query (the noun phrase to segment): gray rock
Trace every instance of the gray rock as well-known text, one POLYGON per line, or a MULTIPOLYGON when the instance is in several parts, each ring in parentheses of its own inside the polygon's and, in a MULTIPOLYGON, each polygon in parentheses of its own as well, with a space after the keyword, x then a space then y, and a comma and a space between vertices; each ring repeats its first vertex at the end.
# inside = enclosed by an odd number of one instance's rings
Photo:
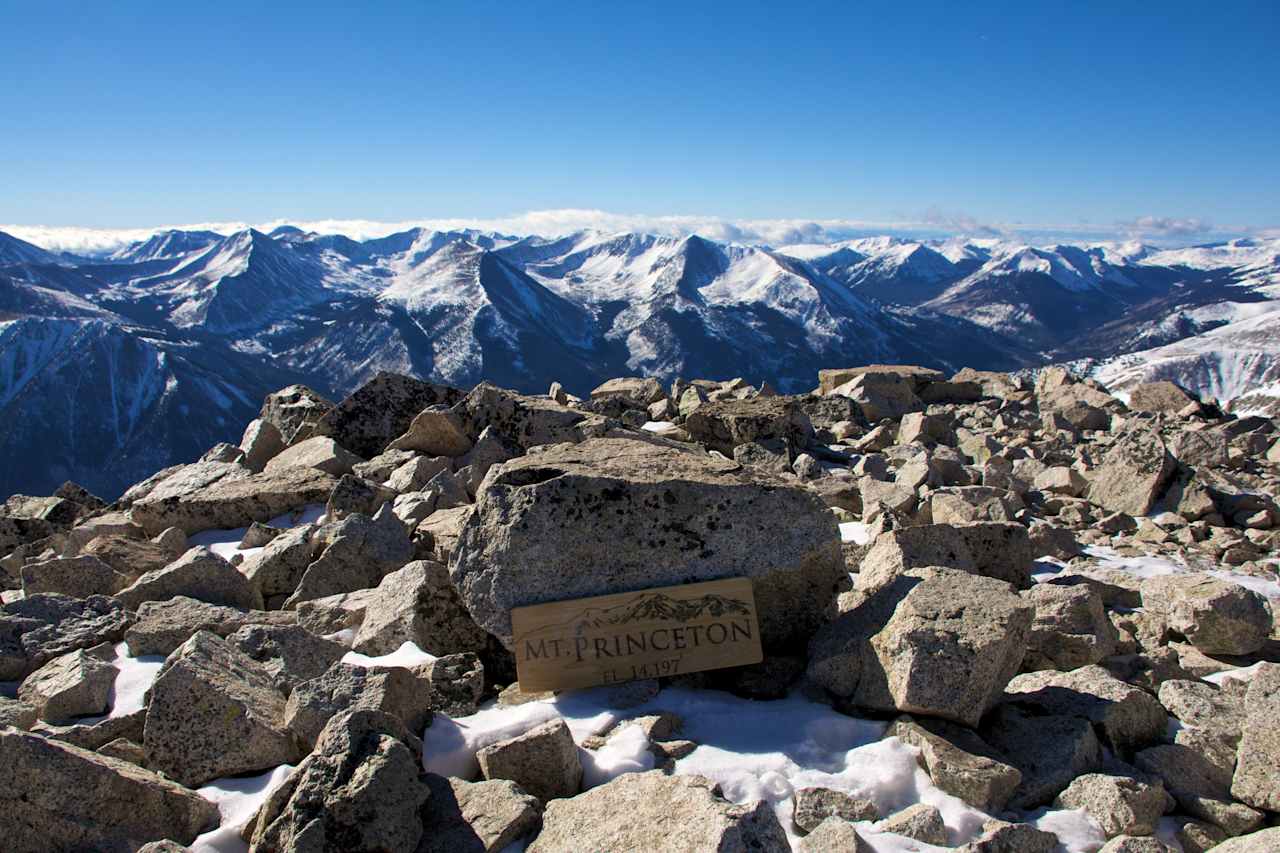
POLYGON ((280 473, 291 468, 306 468, 318 470, 337 478, 351 473, 354 465, 364 461, 361 457, 345 449, 331 438, 324 436, 316 436, 293 445, 277 454, 267 462, 263 469, 264 474, 280 473))
POLYGON ((300 683, 322 675, 345 655, 348 649, 341 644, 314 634, 299 625, 276 625, 248 624, 227 635, 228 642, 250 658, 262 664, 284 694, 288 694, 300 683))
POLYGON ((444 456, 415 456, 395 469, 387 480, 388 487, 395 492, 400 493, 414 492, 424 490, 428 483, 440 472, 451 470, 451 460, 444 456))
POLYGON ((513 781, 523 790, 545 803, 554 799, 573 797, 581 788, 583 771, 576 743, 563 720, 556 719, 537 726, 518 736, 497 742, 479 750, 476 755, 483 776, 486 780, 505 779, 513 781))
POLYGON ((422 812, 424 832, 416 853, 498 853, 510 845, 535 833, 541 824, 542 806, 536 798, 524 792, 513 782, 506 780, 474 782, 428 774, 423 778, 432 793, 422 812))
POLYGON ((661 384, 654 378, 643 378, 623 377, 611 379, 598 386, 590 392, 590 399, 596 400, 619 395, 630 398, 644 406, 665 399, 667 395, 661 384))
POLYGON ((37 708, 32 705, 0 695, 0 727, 9 726, 22 730, 30 730, 39 717, 37 708))
POLYGON ((284 722, 303 745, 314 744, 331 718, 346 711, 360 709, 381 711, 397 717, 412 731, 421 731, 431 718, 433 698, 430 680, 405 667, 363 667, 338 662, 318 677, 298 684, 290 695, 283 713, 284 722))
POLYGON ((921 803, 917 803, 890 816, 877 826, 877 831, 895 834, 934 845, 944 846, 947 842, 946 828, 941 813, 936 807, 921 803))
POLYGON ((1164 709, 1155 698, 1145 691, 1116 679, 1100 666, 1093 665, 1066 672, 1045 671, 1019 675, 1008 684, 1004 701, 1015 704, 1032 713, 1076 716, 1089 721, 1096 727, 1099 738, 1114 751, 1126 754, 1163 739, 1167 726, 1167 716, 1164 709))
POLYGON ((1233 749, 1239 744, 1245 719, 1246 706, 1242 697, 1227 693, 1214 684, 1198 680, 1184 679, 1172 679, 1160 684, 1157 695, 1160 702, 1169 712, 1185 724, 1209 731, 1220 738, 1233 749))
POLYGON ((299 603, 296 609, 298 624, 315 634, 324 636, 346 630, 358 628, 364 618, 368 604, 376 594, 376 589, 363 589, 299 603))
POLYGON ((152 767, 193 788, 218 778, 261 771, 299 760, 298 750, 284 722, 285 699, 266 668, 215 634, 200 630, 169 656, 151 688, 143 738, 152 767))
POLYGON ((1280 848, 1280 827, 1274 827, 1236 838, 1232 838, 1225 841, 1213 848, 1218 853, 1271 853, 1280 848))
POLYGON ((910 379, 897 374, 868 372, 857 375, 827 392, 848 397, 858 403, 864 417, 873 424, 883 419, 899 419, 910 412, 919 411, 924 408, 922 401, 916 396, 914 382, 910 379))
POLYGON ((1111 839, 1100 849, 1098 853, 1172 853, 1171 849, 1161 841, 1153 837, 1147 836, 1137 836, 1123 835, 1111 839))
POLYGON ((0 729, 0 763, 6 770, 0 777, 0 825, 6 829, 5 848, 13 853, 43 853, 50 850, 92 850, 107 853, 132 853, 145 843, 162 837, 191 843, 198 834, 217 825, 219 818, 217 807, 186 788, 132 764, 49 739, 9 729, 0 729))
POLYGON ((355 513, 372 516, 386 503, 394 500, 396 496, 394 491, 373 481, 364 479, 353 474, 347 474, 342 477, 330 495, 325 508, 326 519, 336 521, 355 513))
POLYGON ((287 446, 309 438, 320 419, 333 408, 333 403, 315 391, 303 385, 292 385, 266 396, 260 412, 260 419, 276 427, 287 446))
POLYGON ((798 398, 780 396, 742 399, 719 400, 701 405, 685 419, 684 428, 694 439, 708 448, 731 456, 738 445, 750 442, 766 443, 776 441, 791 448, 805 448, 812 440, 812 425, 798 398))
POLYGON ((954 720, 973 727, 992 705, 1021 665, 1033 612, 1005 583, 947 568, 906 569, 891 582, 870 594, 857 608, 843 614, 815 635, 809 651, 809 678, 839 697, 851 698, 861 707, 883 711, 903 711, 954 720))
POLYGON ((1230 768, 1223 768, 1207 757, 1202 751, 1179 744, 1166 744, 1152 747, 1138 753, 1133 762, 1143 772, 1158 777, 1186 814, 1212 823, 1222 828, 1228 835, 1238 835, 1252 831, 1262 825, 1264 817, 1261 813, 1243 804, 1232 801, 1230 768))
POLYGON ((283 612, 245 611, 183 597, 176 597, 165 601, 142 603, 137 612, 137 619, 125 633, 124 639, 132 656, 153 655, 167 655, 184 643, 197 631, 207 631, 224 638, 245 625, 255 624, 288 626, 297 623, 297 614, 283 612))
POLYGON ((899 528, 879 534, 862 561, 857 582, 859 589, 870 591, 886 583, 905 569, 935 566, 956 569, 1005 581, 1020 589, 1031 588, 1030 574, 1033 558, 1026 529, 1014 523, 981 522, 968 524, 933 524, 899 528))
POLYGON ((809 787, 796 789, 793 799, 792 824, 802 834, 812 832, 828 818, 835 817, 845 821, 874 821, 880 818, 879 812, 871 801, 854 797, 842 791, 820 787, 809 787))
POLYGON ((1238 752, 1238 760, 1231 788, 1232 795, 1249 805, 1272 812, 1280 812, 1280 664, 1266 663, 1261 666, 1251 681, 1243 703, 1247 713, 1238 752))
POLYGON ((92 554, 40 561, 25 564, 21 570, 22 589, 26 595, 42 593, 58 593, 76 598, 86 598, 92 595, 111 595, 129 583, 129 578, 116 572, 111 566, 92 554))
POLYGON ((159 542, 119 535, 100 535, 89 540, 81 550, 79 556, 93 556, 106 563, 125 580, 120 589, 148 572, 162 568, 181 555, 186 549, 185 538, 180 551, 173 546, 176 542, 171 533, 168 542, 159 542))
POLYGON ((83 749, 95 750, 116 739, 125 738, 141 742, 146 712, 144 708, 134 712, 113 717, 108 716, 94 722, 66 725, 60 725, 38 722, 30 728, 33 733, 65 742, 83 749))
POLYGON ((53 658, 78 649, 87 649, 105 642, 114 643, 120 641, 133 618, 117 600, 102 596, 77 599, 47 592, 0 605, 0 681, 19 680, 53 658))
POLYGON ((477 626, 464 607, 450 581, 448 571, 443 565, 429 561, 415 561, 384 577, 366 607, 366 613, 352 644, 352 650, 373 656, 391 653, 407 642, 411 642, 430 654, 439 656, 465 652, 480 652, 487 646, 488 635, 477 626))
POLYGON ((741 470, 736 464, 671 446, 630 439, 593 439, 574 446, 559 446, 503 464, 489 473, 452 556, 449 571, 467 609, 482 628, 508 644, 511 638, 510 610, 516 606, 737 575, 752 578, 764 644, 768 650, 802 642, 834 611, 834 591, 845 574, 836 521, 817 497, 803 487, 741 470))
POLYGON ((792 472, 792 463, 785 441, 777 439, 767 439, 760 441, 745 442, 733 448, 731 455, 735 462, 760 468, 776 475, 785 475, 792 472))
POLYGON ((430 789, 422 778, 418 755, 421 745, 400 720, 378 711, 360 710, 336 717, 326 725, 311 753, 279 788, 275 789, 259 811, 250 831, 252 849, 260 851, 414 851, 423 835, 423 824, 418 811, 429 801, 430 789))
POLYGON ((228 562, 207 548, 197 547, 191 549, 176 561, 163 568, 149 572, 114 596, 127 607, 135 610, 145 601, 164 601, 179 595, 213 604, 246 609, 263 609, 263 597, 246 576, 228 562))
POLYGON ((724 800, 712 782, 700 776, 666 776, 660 771, 624 774, 577 797, 550 801, 544 815, 542 830, 528 848, 529 853, 556 853, 567 850, 641 850, 663 853, 698 850, 753 851, 760 853, 785 853, 789 848, 786 836, 769 803, 764 801, 751 805, 737 805, 724 800))
POLYGON ((341 446, 364 458, 370 458, 383 452, 392 441, 407 431, 415 417, 424 410, 436 404, 451 406, 462 398, 462 393, 456 389, 392 373, 382 372, 346 398, 321 418, 315 428, 315 435, 332 437, 341 446))
POLYGON ((1143 606, 1166 616, 1170 629, 1184 635, 1192 645, 1209 654, 1245 655, 1261 649, 1273 629, 1273 617, 1264 597, 1239 585, 1203 574, 1174 574, 1147 578, 1141 583, 1143 606))
POLYGON ((413 546, 405 529, 389 505, 385 505, 373 519, 356 514, 332 525, 326 525, 315 532, 312 543, 325 547, 319 557, 309 565, 295 590, 283 605, 285 609, 295 608, 300 602, 375 586, 388 574, 406 564, 413 557, 413 546))
POLYGON ((1077 777, 1057 798, 1054 807, 1068 809, 1084 809, 1104 831, 1108 838, 1124 835, 1152 835, 1160 818, 1167 809, 1169 798, 1160 782, 1150 784, 1131 777, 1097 773, 1077 777))
POLYGON ((1009 823, 996 819, 992 819, 983 824, 983 832, 977 839, 957 849, 956 853, 1053 853, 1060 849, 1058 837, 1054 834, 1037 829, 1030 824, 1020 823, 1009 823))
POLYGON ((1162 490, 1174 473, 1175 463, 1159 434, 1147 429, 1137 429, 1122 435, 1109 449, 1101 466, 1093 472, 1088 492, 1089 501, 1110 511, 1142 516, 1149 514, 1162 490))
POLYGON ((847 853, 872 853, 873 849, 861 836, 855 826, 848 821, 838 817, 830 817, 817 826, 810 834, 800 839, 793 849, 799 853, 822 853, 837 850, 847 853))
POLYGON ((305 505, 325 502, 336 484, 335 477, 315 469, 291 467, 282 470, 225 479, 192 487, 181 485, 162 491, 158 489, 132 505, 129 516, 152 536, 173 525, 189 534, 210 529, 232 529, 247 526, 255 521, 264 522, 305 505))
POLYGON ((1136 411, 1153 412, 1176 415, 1189 405, 1200 402, 1176 384, 1166 381, 1154 381, 1140 384, 1130 389, 1128 407, 1136 411))
POLYGON ((53 659, 25 678, 18 690, 18 699, 34 707, 41 719, 53 722, 65 721, 75 717, 103 714, 107 709, 112 689, 118 673, 114 666, 83 650, 77 650, 53 659))
POLYGON ((244 452, 243 464, 253 472, 261 472, 269 461, 285 449, 285 442, 278 427, 274 424, 261 418, 250 421, 243 434, 239 447, 244 452))
POLYGON ((472 512, 471 505, 450 509, 437 511, 417 525, 415 534, 425 550, 439 563, 448 565, 453 551, 472 512))
POLYGON ((1174 833, 1174 837, 1183 848, 1183 853, 1203 853, 1227 840, 1228 835, 1219 827, 1210 823, 1183 818, 1174 818, 1179 824, 1174 833))
POLYGON ((1079 775, 1093 771, 1101 765, 1102 750, 1097 737, 1087 720, 1072 716, 1031 714, 1013 705, 1000 705, 984 722, 982 731, 984 739, 1003 754, 1007 762, 1021 772, 1021 784, 1007 805, 1015 809, 1027 809, 1049 803, 1079 775))
POLYGON ((201 458, 200 462, 221 462, 242 464, 245 457, 245 452, 238 447, 228 443, 222 442, 209 449, 201 458))
POLYGON ((562 405, 548 398, 523 395, 484 382, 474 387, 454 409, 461 419, 468 436, 476 439, 478 447, 480 437, 487 428, 504 445, 516 447, 526 450, 534 446, 579 441, 583 437, 579 427, 587 418, 582 412, 562 405))
POLYGON ((264 546, 263 551, 248 557, 239 568, 252 585, 260 592, 265 602, 280 602, 295 591, 311 561, 312 553, 311 539, 316 527, 308 523, 282 532, 264 546))
POLYGON ((460 457, 467 453, 474 444, 466 434, 461 418, 446 407, 437 406, 424 410, 414 417, 407 431, 389 444, 387 449, 416 451, 434 457, 460 457))
POLYGON ((943 721, 903 717, 896 721, 885 734, 896 737, 920 750, 920 762, 936 786, 981 811, 992 813, 1002 811, 1021 782, 1021 772, 998 757, 995 750, 970 729, 943 721))
POLYGON ((1114 653, 1119 639, 1118 632, 1106 615, 1101 596, 1088 585, 1071 586, 1048 584, 1039 584, 1024 594, 1036 608, 1029 638, 1029 648, 1022 667, 1027 670, 1070 670, 1098 662, 1114 653))

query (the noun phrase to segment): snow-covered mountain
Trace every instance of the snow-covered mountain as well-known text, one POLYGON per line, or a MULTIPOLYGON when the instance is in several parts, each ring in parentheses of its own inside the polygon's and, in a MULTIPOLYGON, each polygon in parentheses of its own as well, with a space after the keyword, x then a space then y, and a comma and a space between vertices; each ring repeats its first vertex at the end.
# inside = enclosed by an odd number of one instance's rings
POLYGON ((68 476, 111 495, 144 472, 195 456, 217 440, 234 440, 267 391, 298 380, 338 397, 382 370, 406 372, 465 387, 483 379, 540 393, 554 380, 581 394, 605 378, 626 374, 767 380, 783 391, 806 391, 818 368, 878 361, 1008 369, 1091 356, 1115 382, 1150 375, 1157 362, 1194 389, 1243 400, 1278 383, 1273 367, 1280 289, 1280 241, 1252 241, 1163 251, 1135 243, 1037 247, 993 240, 914 241, 885 237, 774 248, 685 237, 587 231, 553 237, 414 229, 369 241, 284 226, 271 232, 165 231, 108 255, 76 259, 0 234, 0 452, 20 462, 0 470, 0 491, 48 492, 68 476), (1143 362, 1120 358, 1136 350, 1150 351, 1143 362))

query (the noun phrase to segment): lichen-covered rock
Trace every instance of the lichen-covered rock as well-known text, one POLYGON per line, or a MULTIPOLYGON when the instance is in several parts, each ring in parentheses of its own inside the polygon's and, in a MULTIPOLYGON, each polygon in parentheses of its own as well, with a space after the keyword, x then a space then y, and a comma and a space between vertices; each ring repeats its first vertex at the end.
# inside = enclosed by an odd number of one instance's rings
POLYGON ((439 656, 465 652, 479 652, 487 646, 489 636, 477 626, 461 602, 450 581, 448 571, 443 565, 430 561, 415 561, 383 578, 367 605, 365 615, 352 644, 352 650, 369 655, 389 654, 406 642, 412 642, 428 653, 439 656))
POLYGON ((282 716, 285 723, 303 745, 314 744, 328 721, 336 715, 349 710, 361 709, 381 711, 399 717, 411 731, 420 731, 431 720, 433 697, 430 680, 405 667, 364 667, 337 662, 319 676, 297 685, 290 695, 282 716))
POLYGON ((809 647, 809 678, 838 696, 851 699, 861 707, 882 711, 900 711, 939 717, 973 726, 995 702, 1021 665, 1034 610, 1003 582, 951 569, 927 568, 906 570, 817 633, 809 647))
POLYGON ((1032 587, 1030 571, 1034 561, 1026 528, 1016 523, 978 522, 963 524, 932 524, 903 527, 881 533, 861 561, 857 583, 859 589, 870 591, 886 583, 904 569, 932 566, 956 569, 1004 581, 1021 590, 1032 587))
POLYGON ((872 821, 880 819, 879 812, 871 801, 854 797, 846 792, 822 787, 808 787, 795 790, 792 807, 792 822, 797 831, 802 834, 812 832, 829 817, 836 817, 846 821, 872 821))
POLYGON ((942 846, 947 844, 946 828, 941 813, 936 807, 922 803, 916 803, 888 817, 877 826, 878 831, 902 836, 930 844, 942 846))
POLYGON ((474 387, 453 409, 460 417, 467 435, 475 439, 478 449, 482 435, 486 431, 501 444, 526 450, 534 446, 580 441, 583 437, 580 428, 588 418, 583 412, 568 407, 548 398, 523 395, 483 382, 474 387))
POLYGON ((699 850, 749 850, 761 853, 785 853, 789 848, 787 838, 769 802, 763 801, 750 805, 737 805, 724 800, 710 781, 700 776, 665 776, 660 770, 643 773, 628 773, 576 797, 550 801, 544 814, 543 828, 528 849, 529 853, 558 853, 565 850, 643 850, 658 853, 699 850))
POLYGON ((424 831, 419 811, 431 794, 421 775, 418 754, 422 746, 398 719, 376 711, 359 710, 337 716, 325 726, 312 752, 262 806, 249 832, 253 851, 311 851, 329 853, 344 851, 415 851, 424 831))
POLYGON ((25 678, 18 691, 18 699, 36 708, 39 718, 53 722, 64 721, 76 717, 100 714, 107 710, 112 688, 118 673, 115 667, 100 658, 81 650, 77 650, 53 659, 25 678))
POLYGON ((134 765, 54 740, 12 730, 0 729, 0 764, 5 768, 0 777, 0 824, 5 830, 4 848, 12 853, 43 853, 50 850, 91 850, 106 853, 132 853, 147 842, 167 838, 190 844, 198 834, 217 825, 219 817, 216 806, 190 790, 134 765))
POLYGON ((1230 791, 1234 797, 1254 807, 1280 813, 1280 665, 1269 663, 1262 666, 1251 681, 1243 703, 1247 713, 1239 746, 1237 764, 1230 791))
POLYGON ((184 643, 197 631, 207 631, 224 638, 245 625, 291 625, 297 623, 297 615, 289 612, 246 611, 183 597, 176 597, 163 601, 142 603, 138 608, 136 621, 125 631, 124 639, 132 656, 153 655, 167 655, 184 643))
POLYGON ((1262 825, 1264 818, 1262 814, 1246 805, 1232 801, 1230 767, 1223 768, 1208 757, 1203 751, 1179 744, 1163 744, 1148 748, 1136 754, 1133 764, 1142 771, 1159 778, 1185 814, 1207 821, 1220 827, 1229 835, 1238 835, 1252 831, 1262 825))
POLYGON ((229 477, 193 487, 158 488, 146 497, 134 502, 130 510, 131 519, 152 536, 173 525, 189 534, 210 529, 233 529, 247 526, 255 521, 263 522, 310 504, 324 504, 336 484, 336 478, 317 469, 302 467, 291 467, 276 471, 251 474, 244 468, 245 476, 229 477))
POLYGON ((577 445, 563 445, 508 462, 490 471, 452 556, 449 571, 467 609, 480 626, 507 644, 511 639, 510 609, 523 605, 737 575, 752 578, 764 644, 768 650, 801 643, 834 612, 834 590, 845 574, 836 521, 816 496, 801 486, 743 471, 736 464, 659 443, 626 439, 592 439, 577 445))
POLYGON ((126 576, 118 573, 108 564, 91 553, 69 558, 60 558, 28 563, 21 568, 22 589, 26 595, 42 593, 57 593, 76 598, 86 598, 92 595, 111 595, 128 584, 130 579, 126 576))
POLYGON ((791 448, 804 448, 811 442, 812 426, 797 397, 779 397, 721 400, 701 405, 685 419, 684 428, 693 438, 709 448, 731 457, 735 447, 744 443, 778 441, 791 448))
POLYGON ((300 683, 320 676, 343 657, 348 650, 344 645, 314 634, 298 625, 281 625, 247 624, 227 636, 228 642, 250 658, 262 664, 275 680, 283 693, 288 694, 300 683))
POLYGON ((1131 777, 1096 773, 1079 776, 1056 798, 1056 808, 1084 809, 1104 831, 1108 838, 1124 835, 1152 835, 1159 820, 1171 803, 1161 783, 1151 784, 1131 777))
POLYGON ((1136 429, 1121 436, 1108 451, 1101 466, 1093 472, 1087 496, 1091 502, 1113 512, 1122 512, 1135 516, 1148 515, 1164 487, 1174 473, 1175 463, 1160 435, 1149 429, 1136 429))
POLYGON ((1119 638, 1117 630, 1106 615, 1101 596, 1087 584, 1072 586, 1049 584, 1039 584, 1024 594, 1036 608, 1029 638, 1029 648, 1022 667, 1028 670, 1058 669, 1069 670, 1099 662, 1114 653, 1119 638))
POLYGON ((383 577, 405 565, 413 557, 413 545, 406 530, 389 505, 385 505, 373 518, 355 514, 331 525, 325 525, 314 532, 312 539, 312 549, 323 546, 323 551, 305 570, 296 588, 282 606, 291 610, 304 601, 377 586, 383 577))
POLYGON ((1260 650, 1273 630, 1273 616, 1264 597, 1253 591, 1236 584, 1203 574, 1172 574, 1145 579, 1141 586, 1143 606, 1166 617, 1170 629, 1182 634, 1197 648, 1209 654, 1245 655, 1260 650))
POLYGON ((333 403, 322 395, 307 386, 296 384, 267 395, 260 411, 260 419, 276 427, 286 446, 309 438, 320 419, 333 408, 333 403))
POLYGON ((182 557, 165 567, 149 572, 114 596, 127 607, 135 610, 145 601, 162 601, 181 596, 213 604, 249 610, 263 608, 263 597, 246 576, 224 559, 204 546, 189 549, 182 557))
POLYGON ((296 744, 284 721, 285 699, 266 668, 215 634, 201 630, 169 656, 151 688, 143 739, 153 768, 192 788, 217 778, 266 770, 282 764, 295 763, 299 756, 296 744))
POLYGON ((1008 684, 1004 701, 1017 705, 1033 713, 1073 716, 1088 720, 1096 727, 1099 738, 1113 750, 1125 754, 1162 740, 1167 727, 1167 714, 1157 700, 1147 692, 1116 679, 1100 666, 1093 665, 1066 672, 1043 671, 1019 675, 1008 684))
POLYGON ((118 642, 134 619, 118 601, 104 596, 91 596, 83 600, 46 592, 0 605, 0 681, 19 680, 53 658, 78 649, 87 649, 105 642, 118 642))
POLYGON ((291 468, 306 468, 318 470, 337 478, 351 473, 354 465, 366 460, 349 451, 327 436, 317 436, 297 443, 275 455, 264 465, 263 473, 279 473, 291 468))

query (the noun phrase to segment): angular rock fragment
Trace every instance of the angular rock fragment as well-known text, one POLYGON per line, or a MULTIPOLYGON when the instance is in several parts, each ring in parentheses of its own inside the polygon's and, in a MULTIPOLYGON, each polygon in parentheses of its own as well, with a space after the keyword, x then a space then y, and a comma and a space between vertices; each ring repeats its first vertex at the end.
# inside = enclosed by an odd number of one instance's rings
POLYGON ((40 718, 52 722, 66 721, 76 717, 100 714, 107 710, 112 688, 118 673, 115 667, 100 658, 78 649, 53 659, 25 678, 18 691, 18 699, 35 708, 40 718))
POLYGON ((234 566, 207 548, 197 547, 190 550, 176 561, 163 568, 149 572, 114 596, 127 607, 135 610, 145 601, 162 601, 181 596, 220 605, 249 610, 263 608, 262 596, 245 575, 234 566))
POLYGON ((414 561, 384 577, 368 603, 365 615, 352 644, 352 650, 369 655, 389 654, 406 642, 412 642, 424 651, 437 656, 466 652, 479 652, 487 646, 488 635, 477 626, 463 606, 449 579, 448 570, 441 564, 429 561, 414 561))
POLYGON ((580 791, 583 772, 577 746, 563 720, 557 719, 539 725, 518 736, 489 745, 478 751, 476 757, 485 780, 505 779, 515 782, 520 788, 545 803, 555 799, 572 797, 580 791))

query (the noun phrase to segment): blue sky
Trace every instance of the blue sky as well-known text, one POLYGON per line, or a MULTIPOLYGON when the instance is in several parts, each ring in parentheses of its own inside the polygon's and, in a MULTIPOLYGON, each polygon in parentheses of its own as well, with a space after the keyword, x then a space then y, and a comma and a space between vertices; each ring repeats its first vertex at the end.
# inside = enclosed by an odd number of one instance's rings
POLYGON ((312 3, 0 2, 0 223, 118 227, 232 220, 494 218, 525 211, 577 208, 650 215, 693 214, 739 219, 848 219, 869 222, 936 222, 942 229, 1016 223, 1109 228, 1143 219, 1154 232, 1280 227, 1280 3, 749 3, 312 3))

